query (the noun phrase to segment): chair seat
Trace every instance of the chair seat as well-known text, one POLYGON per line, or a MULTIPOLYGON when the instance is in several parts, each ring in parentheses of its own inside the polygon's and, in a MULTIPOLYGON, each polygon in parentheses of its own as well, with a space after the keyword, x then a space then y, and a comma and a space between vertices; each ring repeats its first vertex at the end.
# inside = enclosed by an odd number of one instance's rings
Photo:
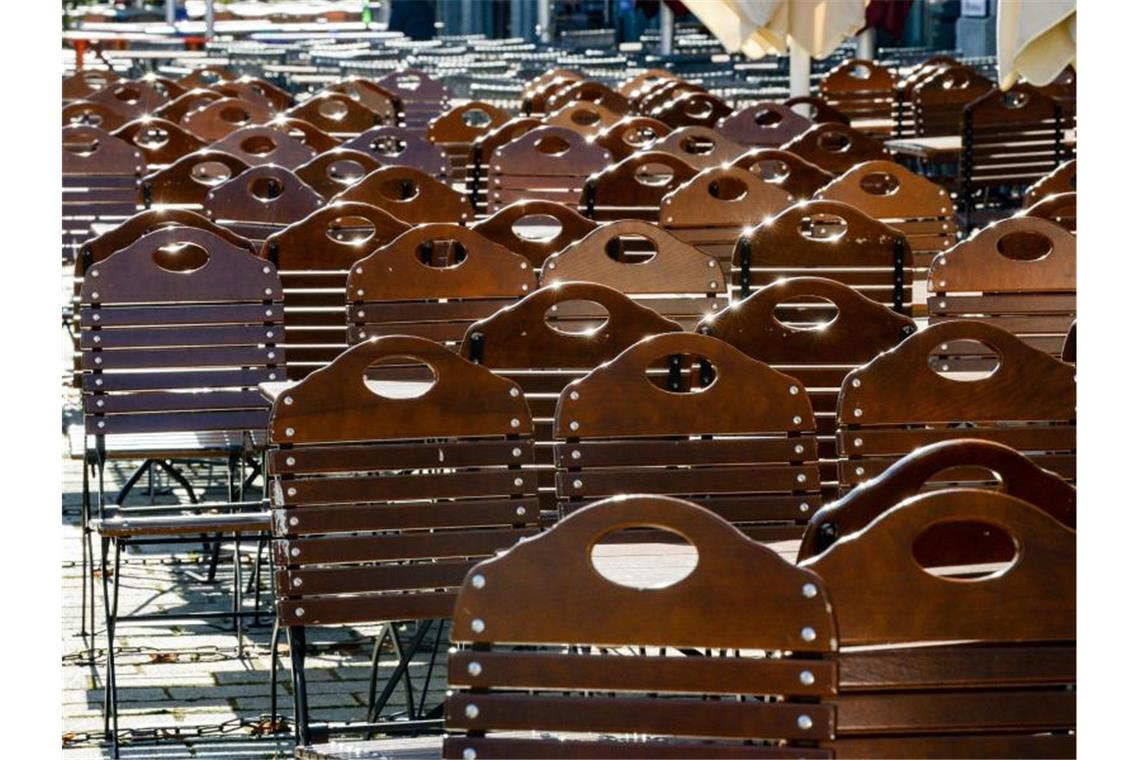
MULTIPOLYGON (((131 516, 116 515, 89 521, 90 528, 103 537, 123 538, 212 533, 253 533, 268 532, 271 527, 271 513, 267 511, 226 513, 213 512, 202 514, 174 514, 131 516)), ((201 505, 197 508, 218 508, 231 507, 235 505, 201 505)))
MULTIPOLYGON (((128 434, 113 434, 104 436, 106 459, 146 459, 169 458, 173 459, 228 454, 252 446, 253 451, 259 451, 265 447, 265 430, 248 431, 216 431, 128 434)), ((73 459, 83 459, 94 443, 94 436, 87 436, 83 425, 73 425, 68 427, 69 456, 73 459)))

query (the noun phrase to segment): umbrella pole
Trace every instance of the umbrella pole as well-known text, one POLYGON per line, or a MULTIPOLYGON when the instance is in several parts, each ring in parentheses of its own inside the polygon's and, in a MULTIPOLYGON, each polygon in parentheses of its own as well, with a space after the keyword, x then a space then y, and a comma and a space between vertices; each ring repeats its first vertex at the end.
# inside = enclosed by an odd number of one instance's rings
POLYGON ((662 55, 672 55, 674 51, 675 23, 675 17, 674 12, 665 0, 660 0, 660 51, 662 55))
POLYGON ((875 57, 876 37, 875 28, 869 27, 860 32, 856 37, 857 51, 857 57, 863 59, 873 61, 875 57))
POLYGON ((208 40, 214 37, 215 6, 214 0, 206 0, 205 11, 205 35, 208 40))
POLYGON ((798 97, 810 95, 810 85, 811 57, 807 49, 800 45, 796 39, 788 37, 789 58, 790 92, 790 97, 798 97))
POLYGON ((176 6, 177 0, 166 0, 165 7, 165 17, 166 23, 172 25, 175 23, 176 13, 176 6))

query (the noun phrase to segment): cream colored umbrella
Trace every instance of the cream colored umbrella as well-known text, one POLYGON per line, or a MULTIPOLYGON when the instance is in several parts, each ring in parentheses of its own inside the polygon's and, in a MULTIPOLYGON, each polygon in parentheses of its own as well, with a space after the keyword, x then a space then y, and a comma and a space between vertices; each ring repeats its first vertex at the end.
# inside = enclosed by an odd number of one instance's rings
POLYGON ((1049 85, 1069 64, 1076 66, 1076 0, 1000 0, 997 13, 997 51, 999 83, 1002 89, 1008 89, 1022 77, 1031 84, 1039 86, 1049 85))

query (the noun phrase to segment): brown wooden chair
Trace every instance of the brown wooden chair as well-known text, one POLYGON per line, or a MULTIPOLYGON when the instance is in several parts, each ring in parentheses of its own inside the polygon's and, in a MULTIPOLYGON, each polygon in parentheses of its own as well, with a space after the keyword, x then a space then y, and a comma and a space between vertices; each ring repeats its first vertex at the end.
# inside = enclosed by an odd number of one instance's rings
POLYGON ((831 106, 842 112, 852 119, 893 119, 895 115, 895 99, 896 79, 891 70, 870 60, 850 59, 831 69, 821 80, 819 87, 821 97, 831 106))
POLYGON ((1071 364, 1076 364, 1077 356, 1077 322, 1074 320, 1067 334, 1065 342, 1062 351, 1062 360, 1071 364))
POLYGON ((270 106, 274 111, 281 112, 287 109, 294 101, 293 96, 279 87, 261 78, 242 76, 234 80, 215 82, 210 88, 229 97, 236 97, 248 100, 261 100, 270 106))
POLYGON ((63 225, 62 256, 65 262, 74 261, 78 247, 91 236, 91 225, 95 223, 115 224, 133 215, 138 207, 138 186, 145 169, 144 157, 139 150, 100 129, 87 126, 69 126, 62 129, 62 158, 63 188, 61 217, 63 225))
POLYGON ((348 309, 348 340, 351 345, 377 336, 413 335, 433 340, 457 350, 469 325, 514 302, 536 289, 534 266, 525 258, 485 238, 478 233, 456 224, 419 224, 355 263, 348 276, 346 298, 348 309))
POLYGON ((839 389, 847 373, 897 345, 917 329, 912 320, 838 282, 816 277, 794 277, 767 285, 704 320, 698 328, 699 332, 724 340, 747 355, 799 380, 808 392, 815 418, 822 488, 825 498, 834 497, 838 491, 835 411, 839 389))
POLYGON ((573 99, 543 118, 544 125, 570 129, 588 138, 595 138, 602 132, 623 118, 623 114, 613 111, 598 103, 573 99))
POLYGON ((946 190, 894 162, 881 160, 862 163, 852 168, 816 193, 814 198, 846 203, 905 234, 913 254, 917 280, 925 279, 934 256, 947 250, 958 241, 958 226, 953 202, 946 190))
POLYGON ((966 106, 995 89, 997 85, 970 67, 958 65, 941 68, 914 85, 911 96, 914 106, 914 135, 922 137, 961 135, 962 114, 966 106))
POLYGON ((650 148, 654 142, 670 133, 672 128, 660 121, 647 116, 633 115, 624 117, 600 132, 594 141, 610 152, 616 162, 624 159, 636 152, 650 148))
POLYGON ((61 127, 73 127, 84 126, 96 128, 108 132, 116 131, 131 121, 131 117, 107 105, 83 100, 70 102, 61 109, 61 127))
POLYGON ((389 126, 379 126, 366 130, 344 142, 342 147, 370 154, 383 166, 411 167, 447 185, 452 179, 451 158, 442 147, 431 142, 420 132, 409 128, 389 126))
POLYGON ((1009 495, 980 490, 954 489, 921 495, 900 503, 802 565, 821 576, 836 617, 840 646, 835 749, 836 757, 1076 757, 1076 533, 1033 505, 1009 495), (967 537, 982 526, 1004 539, 1006 552, 1000 563, 976 566, 976 546, 953 540, 954 531, 964 529, 967 537), (926 546, 939 545, 941 562, 921 564, 926 546))
POLYGON ((1077 195, 1074 191, 1066 193, 1059 193, 1047 196, 1021 212, 1021 216, 1043 219, 1058 225, 1074 235, 1076 234, 1077 210, 1077 195))
POLYGON ((530 116, 517 116, 474 140, 468 159, 469 172, 466 188, 472 205, 481 214, 487 213, 489 198, 488 190, 490 183, 489 176, 491 159, 497 149, 520 137, 527 132, 541 126, 542 122, 539 118, 530 116))
POLYGON ((558 82, 549 92, 545 105, 544 112, 550 114, 555 113, 570 103, 588 103, 598 105, 617 115, 626 115, 632 112, 632 107, 627 98, 601 82, 593 80, 558 82))
POLYGON ((134 120, 154 111, 168 101, 168 96, 152 83, 139 80, 117 80, 108 84, 103 88, 85 98, 87 102, 105 106, 128 121, 134 120))
POLYGON ((598 226, 593 220, 584 217, 572 208, 556 202, 544 200, 524 200, 504 207, 496 213, 477 222, 471 229, 491 241, 527 258, 537 270, 548 257, 579 240, 598 226))
POLYGON ((154 171, 170 164, 187 154, 202 149, 206 144, 201 140, 174 123, 158 117, 147 116, 127 123, 114 131, 112 135, 137 148, 142 154, 146 161, 148 172, 154 171))
POLYGON ((425 135, 427 140, 443 149, 449 160, 451 169, 450 178, 454 181, 464 181, 470 172, 469 159, 473 145, 476 140, 510 120, 510 114, 488 103, 480 101, 473 101, 462 105, 456 106, 432 119, 426 126, 425 135))
POLYGON ((147 208, 177 207, 200 211, 203 207, 208 194, 220 184, 248 170, 250 166, 239 158, 227 152, 207 148, 186 155, 167 166, 150 173, 142 179, 141 192, 143 205, 147 208))
POLYGON ((390 106, 381 112, 370 108, 361 101, 348 94, 334 91, 325 91, 317 94, 285 111, 285 115, 308 122, 330 135, 341 139, 356 135, 377 126, 394 124, 395 112, 390 106))
POLYGON ((763 101, 750 107, 741 109, 721 119, 717 126, 717 131, 741 145, 769 148, 778 148, 811 127, 813 122, 781 103, 763 101))
POLYGON ((660 333, 680 331, 680 326, 607 286, 589 282, 562 282, 555 286, 540 288, 520 301, 472 324, 465 335, 460 352, 463 357, 514 381, 524 392, 534 421, 536 445, 535 460, 539 470, 539 497, 544 511, 556 520, 553 423, 558 395, 571 382, 580 378, 642 339, 660 333))
POLYGON ((540 287, 568 281, 589 281, 607 285, 691 330, 701 319, 727 303, 728 293, 724 275, 714 259, 648 222, 637 220, 626 220, 602 225, 548 260, 543 266, 539 281, 540 287))
POLYGON ((733 290, 739 289, 739 297, 747 297, 754 288, 791 277, 814 276, 832 279, 852 287, 870 299, 888 306, 901 314, 911 314, 914 276, 913 256, 906 234, 873 218, 853 206, 835 201, 812 200, 787 208, 773 219, 749 230, 738 239, 732 263, 733 290))
POLYGON ((832 180, 835 176, 793 153, 777 148, 758 148, 746 152, 733 161, 732 165, 746 170, 783 189, 797 200, 806 200, 811 198, 815 192, 832 180))
POLYGON ((731 167, 708 168, 666 196, 661 202, 659 223, 664 230, 716 259, 727 279, 731 274, 733 254, 738 238, 750 228, 763 223, 776 216, 795 201, 792 195, 744 169, 731 167))
POLYGON ((251 166, 266 165, 271 164, 292 170, 309 161, 316 156, 317 152, 302 141, 272 127, 262 125, 245 127, 235 130, 211 145, 211 148, 233 154, 251 166))
POLYGON ((651 148, 634 153, 588 178, 583 189, 579 207, 586 216, 597 221, 615 221, 625 219, 657 220, 662 202, 665 196, 696 176, 698 170, 682 158, 672 153, 651 148))
POLYGON ((413 69, 402 69, 378 78, 375 83, 396 96, 402 106, 401 115, 402 126, 423 131, 432 119, 448 110, 450 99, 448 87, 421 71, 413 69))
POLYGON ((336 358, 347 347, 345 284, 349 271, 355 262, 377 248, 386 245, 411 228, 381 209, 358 202, 339 202, 320 208, 301 220, 269 236, 260 249, 260 255, 274 264, 281 278, 284 291, 284 343, 289 357, 287 372, 289 379, 299 379, 336 358))
POLYGON ((333 149, 340 145, 340 140, 305 120, 278 113, 269 121, 265 125, 305 144, 317 153, 322 153, 333 149))
POLYGON ((945 439, 978 438, 1002 443, 1026 454, 1038 465, 1070 481, 1075 480, 1076 431, 1075 368, 1027 344, 997 326, 973 320, 956 320, 930 325, 846 376, 838 399, 836 419, 840 485, 844 490, 879 475, 892 463, 916 448, 945 439), (987 348, 995 357, 980 356, 979 344, 987 348), (952 364, 954 353, 963 353, 967 359, 952 364))
POLYGON ((650 149, 658 152, 671 153, 698 170, 719 167, 736 159, 749 148, 731 139, 716 129, 700 126, 689 126, 676 129, 654 143, 650 149))
POLYGON ((498 148, 486 159, 488 164, 488 213, 494 213, 503 207, 519 200, 544 199, 574 205, 578 202, 587 178, 611 163, 612 157, 607 151, 572 130, 560 127, 542 126, 528 131, 519 137, 498 148))
POLYGON ((704 91, 681 91, 674 94, 667 100, 647 110, 647 115, 659 120, 676 129, 695 126, 713 128, 719 121, 732 113, 733 109, 719 97, 704 91))
MULTIPOLYGON (((346 96, 378 115, 373 124, 393 126, 399 125, 403 109, 403 102, 396 93, 372 80, 362 77, 350 77, 328 85, 317 95, 333 93, 346 96)), ((336 120, 339 109, 331 110, 326 108, 325 118, 336 120)), ((338 131, 358 132, 366 130, 370 126, 364 126, 360 129, 354 130, 347 129, 347 126, 341 126, 338 131)))
POLYGON ((417 708, 407 667, 433 623, 451 616, 457 588, 470 566, 536 532, 538 513, 534 470, 523 468, 533 460, 532 425, 525 401, 517 385, 467 361, 432 341, 409 336, 392 336, 360 343, 286 391, 275 401, 269 429, 278 621, 289 633, 298 738, 305 745, 311 741, 305 672, 305 627, 385 622, 401 661, 379 698, 369 698, 369 722, 378 721, 394 689, 406 678, 409 718, 420 719, 424 714, 423 701, 417 708), (431 368, 427 388, 405 383, 369 385, 365 377, 370 367, 392 361, 413 362, 431 368), (394 622, 417 621, 412 641, 400 642, 394 622))
POLYGON ((799 381, 749 357, 716 338, 690 333, 664 333, 642 340, 561 391, 555 416, 556 487, 562 513, 567 515, 595 498, 626 493, 648 492, 685 498, 707 507, 752 537, 770 541, 798 540, 812 511, 820 506, 820 479, 814 417, 806 390, 799 381))
POLYGON ((355 150, 343 148, 339 145, 317 155, 307 162, 296 168, 294 174, 327 200, 332 198, 359 182, 366 176, 380 167, 381 163, 371 155, 355 150))
POLYGON ((847 125, 831 122, 817 124, 785 144, 782 148, 835 175, 840 175, 859 163, 876 160, 890 160, 891 156, 881 142, 858 131, 847 125))
POLYGON ((444 758, 500 757, 535 758, 719 758, 828 757, 817 745, 833 737, 836 709, 820 702, 837 692, 837 674, 832 657, 837 636, 825 589, 814 574, 791 565, 705 509, 677 499, 638 495, 608 499, 578 511, 549 531, 471 569, 457 599, 452 640, 462 647, 449 657, 449 683, 455 690, 446 701, 444 758), (601 574, 594 559, 608 536, 638 525, 664 529, 687 541, 699 556, 691 572, 671 585, 634 586, 636 578, 616 582, 601 574))
POLYGON ((262 243, 269 236, 302 219, 323 205, 326 201, 315 191, 306 185, 291 171, 283 167, 271 165, 252 167, 209 190, 203 203, 203 209, 209 218, 257 244, 262 243))
POLYGON ((1029 216, 1003 220, 987 227, 935 259, 930 272, 928 308, 932 323, 963 318, 981 320, 1003 328, 1038 349, 1060 357, 1066 333, 1076 314, 1076 240, 1072 235, 1053 223, 1029 216))
POLYGON ((179 122, 180 126, 207 143, 212 143, 223 138, 231 132, 242 127, 265 123, 273 118, 274 113, 269 106, 231 97, 215 99, 199 108, 187 111, 179 122))
POLYGON ((182 126, 182 120, 187 114, 213 102, 223 99, 224 95, 214 90, 203 88, 191 88, 162 105, 153 112, 154 116, 169 120, 182 126))
POLYGON ((850 124, 850 117, 839 110, 829 105, 822 97, 810 96, 801 96, 791 97, 783 101, 784 105, 791 108, 817 124, 829 123, 850 124))
POLYGON ((366 203, 386 211, 396 218, 409 224, 434 223, 460 223, 472 220, 475 214, 468 199, 451 187, 415 168, 403 166, 383 166, 367 175, 361 180, 334 196, 333 201, 353 201, 366 203))
POLYGON ((1023 202, 1023 208, 1028 209, 1047 197, 1058 194, 1067 193, 1075 193, 1077 189, 1077 161, 1073 159, 1062 164, 1027 188, 1023 202))
POLYGON ((113 82, 117 81, 121 78, 112 70, 85 69, 77 72, 68 77, 64 77, 62 81, 62 98, 65 105, 70 101, 84 99, 88 96, 97 92, 113 82))
MULTIPOLYGON (((841 539, 855 534, 894 506, 923 492, 950 488, 995 486, 999 491, 1034 505, 1070 528, 1076 529, 1076 489, 1060 477, 1039 467, 1024 455, 1004 445, 986 440, 964 438, 934 443, 912 451, 875 478, 865 482, 838 500, 828 504, 812 515, 800 546, 798 562, 802 562, 821 553, 841 539)), ((1008 558, 1004 541, 983 526, 958 528, 945 542, 924 542, 919 563, 937 562, 950 566, 956 561, 993 562, 1008 558), (963 556, 965 546, 972 547, 973 557, 963 556)))

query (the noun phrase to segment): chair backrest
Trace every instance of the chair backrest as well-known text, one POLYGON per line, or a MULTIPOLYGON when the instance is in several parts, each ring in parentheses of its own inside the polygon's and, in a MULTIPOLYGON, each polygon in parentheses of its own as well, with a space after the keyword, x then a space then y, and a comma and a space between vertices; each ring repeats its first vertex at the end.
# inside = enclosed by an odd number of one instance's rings
POLYGON ((1048 221, 1031 217, 1015 217, 990 225, 935 259, 930 272, 928 306, 931 323, 962 318, 979 319, 1003 328, 1038 349, 1060 356, 1066 333, 1076 314, 1076 238, 1061 227, 1048 221))
POLYGON ((148 208, 163 207, 180 207, 198 210, 203 208, 208 194, 220 184, 248 170, 250 166, 241 159, 227 152, 206 148, 186 155, 167 166, 151 173, 143 178, 141 188, 143 204, 148 208))
POLYGON ((413 69, 403 69, 388 74, 376 80, 376 84, 396 95, 402 104, 403 125, 415 129, 423 130, 433 118, 448 110, 450 95, 446 86, 421 71, 413 69))
POLYGON ((402 127, 388 126, 379 126, 364 131, 342 143, 343 147, 369 154, 384 166, 397 166, 414 168, 443 183, 449 183, 452 178, 451 159, 443 147, 428 141, 420 131, 402 127))
POLYGON ((647 116, 635 115, 624 117, 600 132, 595 138, 595 142, 610 152, 616 162, 624 159, 638 151, 647 149, 659 139, 669 134, 672 128, 660 121, 647 116))
POLYGON ((563 127, 577 132, 588 138, 594 138, 607 128, 616 123, 623 118, 622 114, 611 110, 599 103, 578 100, 568 102, 553 112, 546 115, 543 119, 544 125, 563 127))
POLYGON ((680 91, 675 89, 666 100, 649 109, 647 114, 676 129, 687 127, 699 127, 714 128, 719 121, 732 113, 733 109, 720 98, 710 93, 698 90, 680 91))
POLYGON ((695 176, 698 170, 681 158, 672 153, 651 148, 634 153, 588 178, 583 189, 579 207, 585 215, 598 221, 613 221, 628 219, 657 220, 663 198, 695 176))
POLYGON ((471 202, 480 213, 486 213, 488 200, 489 170, 490 161, 497 149, 543 124, 538 117, 520 116, 513 118, 482 136, 474 139, 468 159, 469 169, 467 187, 471 202))
POLYGON ((273 118, 274 114, 269 106, 231 97, 223 97, 215 99, 199 108, 187 111, 179 121, 180 126, 207 143, 213 143, 239 128, 265 123, 273 118))
POLYGON ((1077 189, 1077 161, 1073 159, 1062 164, 1036 182, 1027 189, 1023 201, 1023 208, 1027 209, 1049 196, 1064 193, 1075 193, 1077 189))
POLYGON ((962 114, 966 106, 996 88, 996 84, 970 67, 961 65, 942 68, 914 86, 911 96, 914 106, 914 134, 924 137, 956 135, 961 133, 962 114))
POLYGON ((912 320, 838 282, 816 277, 794 277, 771 283, 703 321, 698 328, 699 332, 724 340, 747 355, 799 380, 807 390, 816 420, 822 490, 826 498, 838 492, 837 456, 835 438, 835 411, 839 389, 847 373, 897 345, 917 328, 912 320))
POLYGON ((325 199, 330 199, 359 182, 366 176, 380 167, 381 163, 371 155, 359 151, 343 148, 339 145, 317 155, 309 161, 297 167, 294 173, 325 199))
POLYGON ((690 330, 702 318, 728 302, 726 280, 716 260, 648 222, 637 220, 626 220, 602 225, 548 260, 543 266, 539 282, 540 286, 573 280, 595 282, 610 286, 690 330))
POLYGON ((890 155, 882 142, 866 135, 848 125, 832 122, 815 125, 784 145, 783 149, 796 154, 802 158, 835 175, 840 175, 859 163, 875 160, 890 160, 890 155))
POLYGON ((580 239, 598 226, 594 221, 582 216, 572 208, 556 202, 544 200, 523 200, 504 207, 494 214, 481 220, 472 226, 472 230, 515 253, 525 256, 536 268, 540 268, 548 257, 580 239))
POLYGON ((340 140, 305 120, 288 116, 280 113, 264 125, 300 141, 317 153, 322 153, 333 149, 340 145, 340 140))
POLYGON ((791 108, 817 124, 828 123, 850 124, 850 118, 841 111, 829 105, 822 98, 808 95, 791 97, 783 101, 784 105, 791 108))
POLYGON ((394 114, 390 111, 379 112, 370 108, 361 101, 348 94, 333 91, 319 92, 284 112, 287 116, 307 121, 328 134, 343 138, 361 133, 378 125, 392 125, 394 114))
POLYGON ((466 178, 470 169, 469 163, 471 150, 475 141, 510 120, 510 114, 488 103, 481 101, 472 101, 455 107, 431 119, 426 126, 425 135, 427 140, 443 149, 449 160, 451 171, 450 176, 453 181, 462 181, 466 178))
POLYGON ((588 103, 598 105, 619 116, 631 113, 632 108, 627 98, 601 82, 593 80, 577 80, 558 84, 551 92, 546 102, 545 113, 554 113, 571 103, 588 103))
POLYGON ((107 105, 84 100, 78 100, 65 105, 61 111, 61 126, 84 126, 97 128, 107 132, 116 131, 131 121, 131 116, 116 110, 107 105))
POLYGON ((1068 363, 1075 365, 1077 360, 1077 322, 1075 318, 1067 334, 1065 342, 1062 351, 1062 360, 1068 363))
POLYGON ((514 384, 466 361, 432 341, 408 336, 394 336, 360 343, 277 398, 269 422, 270 449, 267 460, 271 484, 278 618, 283 626, 301 626, 450 617, 457 587, 472 564, 534 533, 538 515, 533 473, 523 468, 532 458, 530 418, 522 394, 514 384), (414 385, 369 387, 365 378, 371 364, 411 360, 430 367, 433 379, 426 389, 414 385))
POLYGON ((916 496, 887 510, 862 529, 802 564, 822 577, 836 617, 840 644, 835 754, 847 757, 1075 757, 1076 699, 1076 533, 1033 505, 1008 495, 981 490, 953 489, 916 496), (924 545, 937 542, 962 525, 983 525, 1004 536, 1010 551, 1004 568, 973 564, 973 547, 965 545, 959 569, 919 564, 924 545))
POLYGON ((240 174, 221 183, 208 192, 203 203, 203 210, 211 219, 256 243, 261 243, 270 235, 305 217, 326 203, 324 199, 291 171, 281 166, 265 165, 251 167, 240 174))
MULTIPOLYGON (((798 561, 802 562, 821 553, 841 539, 859 532, 886 510, 922 492, 967 486, 979 488, 994 482, 997 490, 1036 506, 1070 528, 1076 529, 1076 489, 1062 478, 1035 465, 1028 457, 1005 445, 980 439, 963 438, 938 442, 914 450, 872 479, 812 515, 800 546, 798 561)), ((925 566, 949 566, 957 562, 974 563, 996 562, 1008 558, 1003 538, 978 525, 961 527, 943 537, 943 541, 922 543, 917 560, 925 566)))
POLYGON ((62 215, 63 229, 61 254, 66 261, 73 261, 79 247, 90 235, 90 225, 94 222, 118 222, 134 214, 139 204, 139 181, 145 170, 145 159, 138 149, 100 129, 88 126, 67 126, 62 128, 62 170, 63 176, 62 215))
POLYGON ((864 59, 851 59, 831 69, 820 82, 820 93, 827 103, 853 119, 877 119, 894 118, 896 78, 889 68, 864 59))
POLYGON ((284 378, 285 355, 282 346, 282 288, 273 265, 203 229, 171 226, 148 233, 89 269, 80 292, 80 344, 86 431, 93 435, 215 431, 263 431, 269 407, 255 386, 261 382, 284 378))
POLYGON ((337 357, 347 346, 345 286, 348 273, 355 262, 377 248, 386 245, 411 228, 381 209, 358 202, 341 202, 321 207, 306 217, 269 236, 261 247, 261 255, 274 264, 281 278, 284 289, 285 323, 285 343, 289 354, 288 375, 290 379, 298 379, 337 357))
POLYGON ((732 275, 734 290, 739 289, 739 297, 747 297, 754 288, 791 277, 814 276, 829 278, 850 286, 869 298, 904 314, 910 314, 913 297, 913 256, 905 234, 873 218, 857 208, 841 202, 814 200, 791 206, 769 221, 751 229, 739 237, 733 256, 732 275))
POLYGON ((777 215, 795 201, 794 197, 781 188, 744 169, 730 166, 709 168, 667 195, 661 202, 659 224, 671 234, 715 258, 726 277, 730 277, 733 254, 737 240, 745 229, 758 225, 777 215))
POLYGON ((1070 150, 1063 145, 1063 126, 1059 103, 1029 84, 1016 84, 1007 91, 995 90, 966 105, 963 112, 962 151, 960 162, 960 172, 963 190, 967 195, 975 189, 996 186, 1024 187, 1032 184, 1053 170, 1070 156, 1070 150))
POLYGON ((1073 192, 1056 194, 1047 196, 1023 211, 1021 215, 1047 220, 1063 228, 1074 235, 1076 234, 1077 212, 1077 194, 1073 192))
POLYGON ((811 198, 815 192, 832 180, 835 176, 795 154, 778 148, 757 148, 742 154, 731 165, 744 169, 781 188, 798 200, 805 200, 811 198))
POLYGON ((943 440, 978 438, 999 442, 1023 452, 1041 466, 1068 480, 1075 480, 1076 427, 1075 368, 1027 344, 1002 329, 981 321, 957 320, 934 324, 908 337, 900 345, 848 374, 838 397, 836 420, 840 484, 844 489, 877 476, 892 463, 920 446, 943 440), (949 375, 949 357, 958 352, 977 354, 977 343, 986 345, 999 358, 996 370, 992 360, 959 366, 983 370, 970 375, 949 375))
POLYGON ((417 225, 356 263, 348 275, 347 291, 349 342, 356 343, 376 336, 397 335, 414 335, 431 339, 457 350, 469 325, 516 301, 534 290, 536 282, 533 266, 527 259, 487 239, 470 229, 455 224, 434 223, 417 225))
POLYGON ((410 224, 442 222, 459 223, 471 220, 474 216, 474 211, 466 197, 449 186, 415 168, 403 166, 383 166, 334 197, 333 201, 358 201, 381 208, 400 220, 410 224))
POLYGON ((835 631, 824 588, 815 575, 790 564, 706 510, 677 499, 640 495, 605 500, 575 513, 549 531, 471 569, 457 599, 452 640, 462 646, 449 657, 449 685, 454 689, 445 706, 445 726, 453 733, 444 739, 443 757, 730 757, 775 756, 791 741, 798 757, 827 757, 813 746, 834 736, 835 709, 819 701, 836 694, 838 675, 831 662, 835 631), (637 588, 612 581, 598 572, 592 557, 605 546, 603 537, 628 527, 644 525, 668 530, 689 542, 699 555, 695 567, 684 579, 664 587, 637 588))
POLYGON ((609 152, 572 130, 561 127, 541 126, 528 131, 519 137, 494 150, 485 160, 489 166, 488 209, 490 214, 516 201, 539 198, 574 205, 578 202, 587 178, 610 164, 612 157, 609 152))
POLYGON ((675 129, 652 145, 651 150, 659 152, 671 153, 698 170, 719 167, 734 160, 747 151, 748 147, 729 138, 718 130, 706 127, 693 126, 675 129))
POLYGON ((160 117, 147 116, 127 123, 115 130, 112 135, 137 148, 145 159, 148 170, 152 171, 172 163, 183 156, 203 148, 207 144, 176 124, 160 117))
POLYGON ((801 382, 775 370, 714 337, 682 332, 660 334, 640 341, 562 390, 555 415, 556 486, 562 512, 570 513, 592 499, 629 492, 646 492, 688 498, 710 509, 754 537, 770 540, 798 539, 812 511, 820 505, 820 480, 812 405, 801 382))
POLYGON ((747 108, 743 108, 722 119, 717 126, 717 131, 738 143, 743 145, 770 148, 778 148, 811 127, 813 122, 797 113, 782 103, 763 101, 747 108))
MULTIPOLYGON (((347 96, 378 115, 374 123, 395 126, 399 122, 403 106, 399 96, 387 88, 371 80, 361 77, 351 77, 326 86, 318 95, 333 93, 347 96)), ((337 118, 341 112, 339 108, 326 108, 323 115, 331 122, 344 121, 337 118)), ((337 124, 341 127, 332 131, 353 131, 337 124)))
POLYGON ((946 190, 895 162, 878 160, 861 163, 816 192, 815 198, 846 203, 905 234, 912 250, 918 278, 924 277, 934 256, 948 249, 957 242, 958 226, 953 202, 946 190))
POLYGON ((235 130, 214 143, 209 147, 235 155, 251 166, 272 164, 293 170, 315 157, 317 152, 302 141, 270 126, 261 125, 245 127, 235 130))

